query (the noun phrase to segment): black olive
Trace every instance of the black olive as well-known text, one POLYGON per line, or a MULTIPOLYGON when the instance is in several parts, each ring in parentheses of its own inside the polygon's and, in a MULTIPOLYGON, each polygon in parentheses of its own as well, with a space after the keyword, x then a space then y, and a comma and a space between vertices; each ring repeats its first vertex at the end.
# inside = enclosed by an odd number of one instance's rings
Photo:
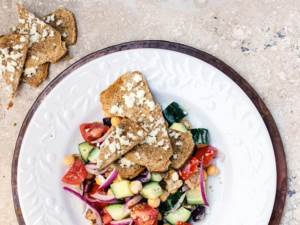
POLYGON ((191 216, 193 221, 195 221, 195 222, 200 220, 203 219, 205 212, 205 207, 201 205, 199 205, 199 207, 198 205, 194 211, 193 211, 191 216))
POLYGON ((107 117, 103 118, 103 124, 110 127, 112 126, 111 122, 111 118, 107 117))

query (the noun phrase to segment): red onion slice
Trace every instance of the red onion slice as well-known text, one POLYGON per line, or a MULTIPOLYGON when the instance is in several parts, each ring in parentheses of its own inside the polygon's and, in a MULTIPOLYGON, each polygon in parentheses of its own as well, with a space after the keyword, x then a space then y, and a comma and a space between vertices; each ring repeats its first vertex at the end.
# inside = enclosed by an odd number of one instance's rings
POLYGON ((204 169, 203 168, 203 160, 201 161, 200 170, 200 187, 201 195, 203 199, 204 203, 205 206, 209 206, 207 199, 205 187, 204 169))
POLYGON ((130 217, 129 219, 125 219, 116 221, 111 221, 110 224, 113 225, 129 225, 133 223, 133 221, 130 217))
POLYGON ((111 202, 115 200, 116 200, 114 196, 106 195, 104 195, 97 193, 90 195, 91 197, 97 200, 99 200, 103 202, 111 202))
POLYGON ((81 194, 72 189, 68 187, 63 187, 64 190, 72 194, 83 201, 85 203, 88 205, 95 215, 96 217, 96 225, 102 225, 102 222, 101 217, 97 209, 88 201, 87 200, 84 196, 80 195, 81 194))
POLYGON ((103 183, 101 184, 99 188, 103 190, 104 190, 109 187, 112 182, 117 178, 118 174, 117 170, 114 168, 113 170, 103 183))
POLYGON ((99 171, 99 166, 98 168, 97 164, 91 163, 87 164, 86 163, 85 167, 88 173, 90 174, 97 175, 101 174, 101 171, 99 171))
POLYGON ((131 199, 126 202, 126 206, 129 208, 132 207, 138 203, 143 199, 141 195, 137 195, 131 198, 131 199))

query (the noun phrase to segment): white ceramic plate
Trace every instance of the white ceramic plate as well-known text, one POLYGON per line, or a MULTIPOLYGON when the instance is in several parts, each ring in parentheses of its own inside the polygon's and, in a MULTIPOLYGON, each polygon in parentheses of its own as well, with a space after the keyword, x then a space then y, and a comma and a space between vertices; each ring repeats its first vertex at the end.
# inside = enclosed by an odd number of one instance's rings
POLYGON ((204 62, 191 56, 169 50, 141 48, 112 53, 95 59, 74 70, 57 84, 43 99, 28 124, 21 146, 17 171, 17 187, 20 205, 25 223, 29 225, 84 225, 89 223, 83 218, 83 205, 78 199, 63 191, 60 180, 66 169, 63 163, 63 159, 66 154, 77 152, 77 146, 82 140, 78 129, 81 122, 100 120, 102 118, 100 105, 98 99, 99 93, 115 80, 119 75, 127 71, 138 70, 144 74, 157 101, 164 106, 175 100, 185 108, 194 127, 206 127, 210 130, 212 144, 222 152, 222 156, 217 163, 221 171, 219 177, 210 179, 208 191, 210 206, 208 213, 204 221, 199 223, 205 225, 267 225, 273 208, 276 186, 276 168, 273 149, 269 134, 259 113, 246 94, 229 78, 219 70, 204 62))

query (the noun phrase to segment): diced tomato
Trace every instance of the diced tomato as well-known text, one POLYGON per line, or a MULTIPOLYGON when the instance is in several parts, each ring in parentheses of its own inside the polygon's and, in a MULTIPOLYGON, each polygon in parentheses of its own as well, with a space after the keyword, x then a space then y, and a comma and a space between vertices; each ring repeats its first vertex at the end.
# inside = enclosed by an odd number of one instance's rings
POLYGON ((136 205, 132 208, 131 212, 131 216, 134 221, 134 224, 137 225, 157 225, 158 221, 158 210, 153 208, 147 204, 146 203, 143 203, 136 205))
POLYGON ((67 172, 62 179, 63 182, 72 185, 79 185, 85 180, 88 175, 88 172, 86 171, 84 163, 79 159, 76 159, 69 170, 67 172))
POLYGON ((99 185, 96 183, 95 182, 92 186, 90 193, 91 194, 95 194, 97 191, 98 193, 99 185))
MULTIPOLYGON (((100 189, 98 184, 96 183, 95 182, 92 186, 90 191, 89 194, 90 195, 97 193, 101 194, 106 195, 106 192, 100 189)), ((107 206, 108 205, 110 204, 108 203, 101 203, 98 202, 94 203, 96 207, 100 209, 100 210, 107 206)))
POLYGON ((99 122, 95 122, 91 123, 84 123, 80 125, 80 130, 81 134, 85 141, 90 142, 92 142, 100 138, 108 131, 109 127, 99 122))
POLYGON ((180 177, 184 180, 186 180, 190 178, 193 174, 197 172, 199 164, 200 164, 200 162, 196 157, 192 157, 187 163, 179 172, 180 177))
POLYGON ((206 146, 208 147, 200 148, 196 151, 195 156, 197 159, 201 161, 203 158, 203 164, 204 168, 206 168, 211 165, 212 162, 214 158, 216 158, 218 150, 215 147, 211 146, 206 146))
POLYGON ((108 212, 104 209, 103 211, 102 209, 101 216, 103 224, 107 225, 110 224, 111 220, 112 222, 112 218, 108 212))
POLYGON ((180 222, 180 221, 175 224, 177 225, 192 225, 190 223, 184 222, 180 222))

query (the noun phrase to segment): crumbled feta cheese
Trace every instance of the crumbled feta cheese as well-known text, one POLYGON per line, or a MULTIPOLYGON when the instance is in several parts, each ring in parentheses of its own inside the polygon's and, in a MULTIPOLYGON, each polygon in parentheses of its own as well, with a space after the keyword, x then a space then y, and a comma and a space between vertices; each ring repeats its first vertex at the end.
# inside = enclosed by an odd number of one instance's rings
POLYGON ((123 113, 123 109, 122 108, 117 106, 118 105, 113 105, 110 110, 111 113, 114 114, 122 115, 123 113))
POLYGON ((144 135, 144 134, 143 130, 138 130, 137 135, 141 137, 145 136, 144 135))
POLYGON ((140 161, 141 157, 140 154, 138 153, 140 152, 136 152, 134 153, 138 160, 139 159, 140 161))
POLYGON ((174 172, 171 177, 173 181, 175 181, 179 180, 179 177, 177 172, 174 172))
POLYGON ((45 38, 49 35, 47 34, 49 34, 47 29, 44 29, 42 33, 42 37, 45 38))
POLYGON ((162 129, 160 128, 155 128, 157 129, 153 129, 149 134, 149 136, 156 137, 160 131, 162 129))
POLYGON ((153 145, 156 141, 156 137, 154 136, 155 137, 151 136, 147 136, 145 140, 145 144, 146 143, 150 145, 153 145))
POLYGON ((177 153, 176 155, 175 153, 173 156, 173 160, 174 158, 176 160, 178 157, 177 153))
POLYGON ((68 35, 68 33, 67 32, 63 32, 62 35, 62 37, 66 38, 68 35))
POLYGON ((35 55, 31 55, 31 57, 32 59, 38 61, 36 60, 40 60, 38 59, 40 58, 35 55))
POLYGON ((168 150, 170 148, 166 145, 164 146, 163 147, 164 150, 168 150))
POLYGON ((141 99, 144 98, 145 94, 145 91, 143 90, 138 90, 136 93, 137 98, 141 99))
POLYGON ((154 122, 154 118, 151 116, 149 116, 149 120, 150 122, 154 122))
POLYGON ((37 67, 28 67, 30 68, 26 68, 24 71, 24 75, 27 77, 31 77, 35 75, 37 71, 37 67))
POLYGON ((13 49, 16 50, 20 50, 25 46, 21 44, 16 44, 18 45, 13 46, 13 49))
POLYGON ((124 95, 123 97, 125 101, 125 105, 129 108, 132 108, 134 106, 135 102, 135 97, 134 93, 130 93, 129 95, 124 95))
POLYGON ((22 35, 20 38, 20 42, 26 42, 26 37, 22 35))
POLYGON ((163 146, 164 144, 164 140, 159 140, 161 141, 157 142, 158 147, 159 146, 163 146))
POLYGON ((111 153, 115 153, 116 151, 116 143, 110 143, 108 146, 109 150, 111 153))
POLYGON ((146 103, 146 104, 150 110, 151 111, 153 111, 155 108, 155 103, 152 101, 147 100, 146 103))
POLYGON ((122 128, 118 127, 116 127, 116 136, 119 137, 123 134, 124 130, 122 128))
POLYGON ((25 23, 25 19, 19 19, 19 22, 20 24, 24 24, 25 23))
POLYGON ((129 83, 126 83, 127 90, 130 91, 132 90, 133 86, 133 84, 128 82, 129 83))
POLYGON ((127 132, 127 136, 131 139, 136 139, 136 137, 133 133, 129 132, 127 132))
POLYGON ((118 161, 120 162, 120 166, 123 168, 128 168, 134 165, 135 165, 135 163, 125 158, 122 158, 118 161))
POLYGON ((124 135, 120 137, 122 138, 118 139, 120 140, 120 144, 123 145, 127 146, 131 144, 130 143, 129 139, 125 136, 124 135))
POLYGON ((137 83, 141 81, 142 79, 141 75, 139 74, 135 74, 133 78, 133 80, 137 83))
POLYGON ((172 131, 171 130, 169 134, 170 136, 171 137, 172 137, 176 139, 178 139, 178 138, 180 135, 180 133, 178 133, 173 130, 172 131))
POLYGON ((44 19, 46 23, 54 22, 55 20, 55 16, 56 15, 52 14, 48 16, 44 19))
POLYGON ((49 37, 53 37, 54 35, 54 31, 52 30, 50 30, 49 35, 49 37))
POLYGON ((62 20, 57 20, 56 25, 56 26, 60 26, 63 22, 62 20))
POLYGON ((183 143, 180 141, 178 141, 174 144, 177 146, 182 146, 183 143))

